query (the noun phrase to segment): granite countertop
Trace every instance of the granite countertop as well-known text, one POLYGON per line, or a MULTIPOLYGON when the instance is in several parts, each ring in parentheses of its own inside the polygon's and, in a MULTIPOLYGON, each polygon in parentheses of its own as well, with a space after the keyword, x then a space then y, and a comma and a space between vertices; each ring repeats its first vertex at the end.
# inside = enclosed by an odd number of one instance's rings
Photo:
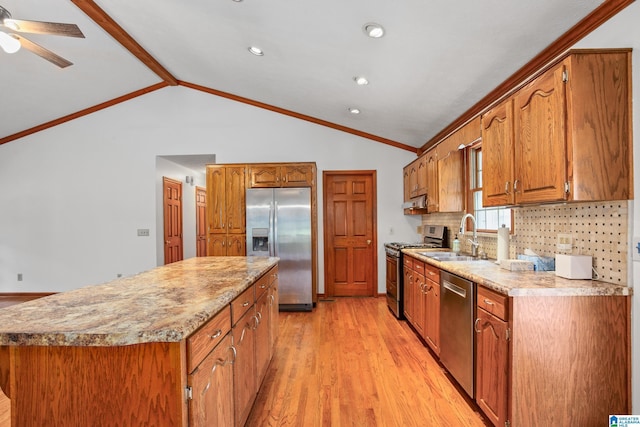
POLYGON ((556 276, 554 271, 511 271, 501 268, 494 260, 450 261, 440 261, 418 254, 418 252, 424 252, 424 249, 403 249, 403 252, 451 273, 458 275, 502 294, 512 296, 627 296, 632 294, 632 289, 624 285, 618 285, 595 280, 572 280, 556 276))
POLYGON ((278 258, 268 257, 201 257, 189 259, 153 269, 133 276, 57 294, 5 308, 0 311, 0 345, 69 346, 116 346, 152 342, 179 342, 191 334, 221 310, 278 262, 278 258))

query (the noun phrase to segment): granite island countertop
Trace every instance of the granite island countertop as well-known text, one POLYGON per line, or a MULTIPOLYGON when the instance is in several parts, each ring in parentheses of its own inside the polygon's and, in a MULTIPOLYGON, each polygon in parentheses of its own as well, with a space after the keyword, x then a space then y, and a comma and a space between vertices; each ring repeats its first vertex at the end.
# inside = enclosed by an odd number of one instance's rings
POLYGON ((507 296, 632 296, 632 288, 625 285, 620 285, 594 280, 573 280, 556 276, 554 271, 510 271, 502 268, 492 260, 454 261, 440 261, 418 254, 425 249, 402 249, 403 252, 441 269, 460 276, 507 296))
POLYGON ((4 308, 0 312, 0 345, 65 346, 116 346, 154 342, 179 342, 191 334, 221 310, 278 262, 278 257, 199 257, 185 260, 99 285, 92 285, 4 308))

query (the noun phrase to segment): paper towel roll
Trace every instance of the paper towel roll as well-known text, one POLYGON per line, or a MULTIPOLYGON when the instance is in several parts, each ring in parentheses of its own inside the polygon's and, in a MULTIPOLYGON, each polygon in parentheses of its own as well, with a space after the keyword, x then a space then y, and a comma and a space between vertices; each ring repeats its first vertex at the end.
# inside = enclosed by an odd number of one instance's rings
POLYGON ((497 230, 497 261, 499 262, 503 260, 509 259, 509 229, 504 224, 497 230))

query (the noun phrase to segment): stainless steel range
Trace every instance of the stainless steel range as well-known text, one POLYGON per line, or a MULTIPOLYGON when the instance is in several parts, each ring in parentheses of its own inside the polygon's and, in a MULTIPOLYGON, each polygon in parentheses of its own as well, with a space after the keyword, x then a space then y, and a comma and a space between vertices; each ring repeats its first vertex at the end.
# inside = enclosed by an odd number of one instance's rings
POLYGON ((440 225, 423 225, 424 237, 423 242, 395 242, 385 243, 386 261, 386 296, 388 305, 393 314, 400 319, 404 318, 403 313, 403 290, 404 286, 403 279, 403 255, 401 250, 407 248, 442 248, 447 246, 447 228, 440 225))

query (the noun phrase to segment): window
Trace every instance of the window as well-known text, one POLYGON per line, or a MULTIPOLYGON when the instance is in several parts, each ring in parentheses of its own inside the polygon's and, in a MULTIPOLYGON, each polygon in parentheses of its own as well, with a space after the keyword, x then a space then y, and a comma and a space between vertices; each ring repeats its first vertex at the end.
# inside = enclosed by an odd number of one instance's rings
POLYGON ((476 217, 477 230, 485 232, 495 232, 503 224, 507 227, 512 230, 512 212, 510 208, 498 207, 483 207, 482 202, 483 168, 482 167, 482 149, 481 144, 476 144, 467 149, 468 153, 469 186, 468 201, 469 210, 476 217))

